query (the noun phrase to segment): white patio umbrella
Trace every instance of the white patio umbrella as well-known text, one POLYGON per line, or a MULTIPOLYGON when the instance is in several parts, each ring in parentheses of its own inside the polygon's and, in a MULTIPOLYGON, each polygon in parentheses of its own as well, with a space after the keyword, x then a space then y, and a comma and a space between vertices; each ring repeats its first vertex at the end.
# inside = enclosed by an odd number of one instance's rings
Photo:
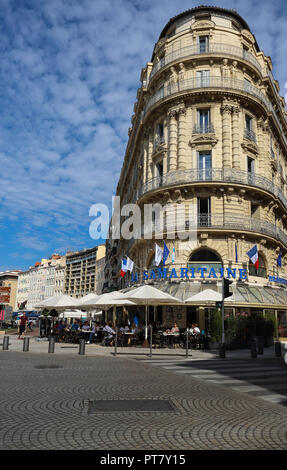
POLYGON ((92 309, 102 308, 105 312, 111 307, 122 306, 133 305, 137 305, 127 299, 126 299, 122 293, 118 291, 113 291, 108 293, 105 293, 99 296, 91 297, 84 302, 79 304, 79 307, 85 308, 92 309))
POLYGON ((185 303, 191 304, 206 303, 212 303, 220 301, 222 301, 222 294, 218 293, 218 292, 211 289, 206 289, 190 297, 185 300, 185 303))
POLYGON ((63 310, 67 308, 71 308, 73 307, 78 308, 79 304, 78 300, 74 298, 64 294, 60 296, 54 296, 44 300, 37 305, 36 304, 36 308, 45 308, 50 309, 63 310))
POLYGON ((147 330, 148 308, 149 305, 172 304, 176 304, 182 302, 175 297, 156 288, 147 284, 129 291, 125 295, 124 293, 124 297, 130 300, 139 304, 145 305, 145 338, 147 341, 147 330))
POLYGON ((79 299, 78 298, 79 304, 83 304, 87 303, 87 305, 90 301, 94 301, 98 299, 99 297, 100 296, 94 293, 90 293, 86 295, 79 299))

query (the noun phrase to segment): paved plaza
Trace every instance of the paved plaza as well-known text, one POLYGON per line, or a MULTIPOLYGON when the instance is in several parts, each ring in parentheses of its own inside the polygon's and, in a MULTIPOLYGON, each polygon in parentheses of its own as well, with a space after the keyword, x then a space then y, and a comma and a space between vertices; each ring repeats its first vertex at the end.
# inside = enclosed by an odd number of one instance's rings
MULTIPOLYGON (((31 338, 29 352, 22 352, 23 342, 15 337, 11 341, 8 351, 0 350, 1 383, 0 426, 0 449, 12 450, 17 449, 43 450, 54 449, 105 450, 198 450, 237 449, 242 450, 287 449, 287 407, 283 404, 270 402, 220 383, 211 381, 199 376, 204 368, 211 370, 223 362, 240 371, 245 360, 250 364, 246 350, 241 352, 241 359, 232 351, 226 360, 219 360, 214 352, 193 352, 189 360, 183 357, 184 351, 169 351, 150 359, 139 350, 127 355, 122 350, 116 358, 111 354, 113 349, 87 344, 86 355, 79 355, 78 345, 71 345, 69 349, 56 343, 55 353, 48 354, 48 343, 31 338), (177 373, 180 367, 193 373, 177 373), (199 373, 194 374, 194 368, 200 368, 199 373)), ((274 351, 266 350, 264 357, 258 357, 258 370, 266 368, 266 362, 286 377, 287 371, 281 358, 274 358, 274 351)))

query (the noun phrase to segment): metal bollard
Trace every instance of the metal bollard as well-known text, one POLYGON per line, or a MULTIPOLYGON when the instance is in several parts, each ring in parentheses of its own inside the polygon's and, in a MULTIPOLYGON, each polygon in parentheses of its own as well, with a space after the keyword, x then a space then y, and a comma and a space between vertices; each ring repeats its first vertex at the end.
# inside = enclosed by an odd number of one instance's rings
POLYGON ((188 358, 188 354, 189 350, 188 352, 189 346, 189 333, 187 328, 186 333, 186 358, 188 358))
POLYGON ((2 349, 4 350, 8 350, 9 348, 9 336, 4 336, 3 339, 3 344, 2 349))
POLYGON ((23 344, 23 352, 28 352, 29 350, 29 342, 30 338, 28 337, 24 337, 23 344))
POLYGON ((83 338, 79 340, 79 355, 85 355, 85 339, 83 338))
POLYGON ((281 343, 280 341, 276 341, 275 344, 275 356, 277 357, 281 357, 282 353, 281 350, 281 343))
POLYGON ((152 326, 150 326, 150 355, 148 356, 152 357, 152 326))
POLYGON ((219 347, 219 358, 225 358, 225 355, 226 347, 225 343, 221 343, 219 347))
POLYGON ((54 353, 55 345, 55 338, 51 336, 49 339, 49 344, 48 353, 54 353))
POLYGON ((257 354, 264 354, 264 338, 260 337, 257 340, 257 354))
POLYGON ((115 347, 114 354, 116 357, 117 353, 117 345, 118 331, 118 327, 116 327, 115 330, 115 347))
POLYGON ((251 358, 256 358, 257 356, 257 346, 255 341, 252 341, 251 344, 251 358))

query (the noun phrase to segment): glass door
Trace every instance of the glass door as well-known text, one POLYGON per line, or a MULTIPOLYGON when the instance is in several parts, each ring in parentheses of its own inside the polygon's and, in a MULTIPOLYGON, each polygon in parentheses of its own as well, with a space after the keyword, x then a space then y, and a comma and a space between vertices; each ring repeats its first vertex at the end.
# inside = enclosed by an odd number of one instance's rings
POLYGON ((209 153, 199 152, 198 157, 198 166, 199 180, 210 180, 211 178, 212 161, 211 157, 211 153, 209 153))
POLYGON ((197 198, 198 208, 198 226, 202 227, 206 227, 210 226, 211 219, 210 208, 210 197, 199 197, 197 198))
POLYGON ((197 87, 207 87, 209 86, 210 78, 210 71, 208 70, 200 70, 202 71, 197 71, 196 74, 197 84, 196 82, 197 87))

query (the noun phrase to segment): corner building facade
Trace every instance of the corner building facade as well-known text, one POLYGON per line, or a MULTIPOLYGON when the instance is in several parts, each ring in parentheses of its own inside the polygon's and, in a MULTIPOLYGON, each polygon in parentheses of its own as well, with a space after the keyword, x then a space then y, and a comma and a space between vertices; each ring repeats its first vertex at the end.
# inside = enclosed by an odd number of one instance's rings
MULTIPOLYGON (((155 241, 162 247, 164 241, 156 239, 156 232, 151 239, 136 238, 107 241, 105 284, 107 290, 124 288, 133 283, 150 282, 183 300, 208 288, 221 292, 220 269, 224 269, 224 275, 231 278, 233 295, 226 303, 226 310, 233 314, 240 312, 266 312, 277 317, 280 337, 286 338, 287 282, 287 189, 287 116, 284 99, 280 95, 278 82, 273 78, 271 58, 264 55, 245 21, 233 10, 211 7, 197 7, 173 17, 164 28, 154 48, 151 61, 141 71, 142 86, 138 90, 124 161, 116 193, 121 199, 121 206, 135 202, 143 212, 145 204, 160 204, 173 208, 180 204, 196 208, 197 234, 192 241, 171 233, 166 224, 163 237, 170 251, 163 276, 153 265, 155 241), (128 255, 137 265, 132 276, 120 277, 121 259, 128 255), (260 266, 257 272, 246 254, 256 244, 260 266), (281 268, 276 261, 281 251, 282 255, 281 268), (174 247, 175 251, 174 264, 170 258, 174 247), (188 267, 188 275, 180 269, 188 267)), ((215 305, 208 306, 203 302, 197 305, 177 307, 161 308, 162 321, 168 323, 171 318, 183 327, 190 321, 197 321, 205 329, 215 305)), ((184 232, 192 228, 185 222, 184 232)))

